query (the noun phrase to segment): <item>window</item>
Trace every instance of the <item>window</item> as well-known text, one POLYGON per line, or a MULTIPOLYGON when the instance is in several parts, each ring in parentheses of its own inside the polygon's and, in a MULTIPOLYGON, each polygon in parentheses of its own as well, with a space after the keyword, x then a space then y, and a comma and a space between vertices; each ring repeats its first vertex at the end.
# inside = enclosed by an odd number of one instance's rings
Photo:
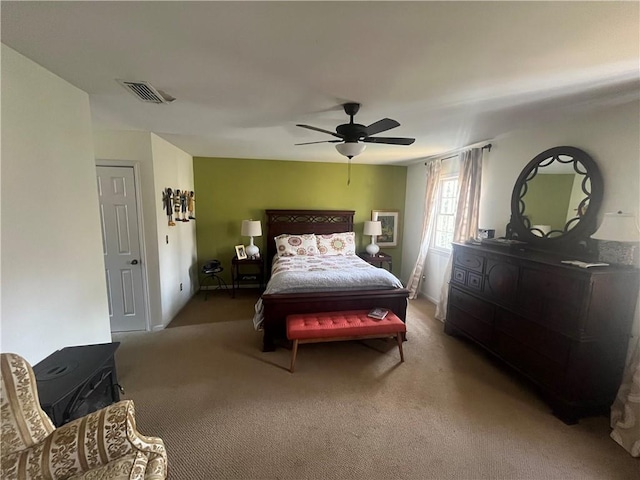
POLYGON ((453 241, 458 190, 458 180, 457 176, 442 177, 439 181, 439 191, 436 209, 435 228, 433 234, 433 248, 448 252, 451 251, 451 244, 453 241))

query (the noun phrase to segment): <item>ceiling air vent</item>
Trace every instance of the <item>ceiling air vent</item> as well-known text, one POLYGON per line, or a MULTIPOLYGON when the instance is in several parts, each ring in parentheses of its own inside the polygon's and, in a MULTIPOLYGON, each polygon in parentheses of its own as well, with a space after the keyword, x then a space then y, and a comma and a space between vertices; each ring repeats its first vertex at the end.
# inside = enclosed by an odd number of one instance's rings
POLYGON ((134 81, 118 80, 116 81, 137 97, 144 102, 157 104, 174 102, 175 98, 162 91, 155 88, 147 82, 141 81, 134 81))

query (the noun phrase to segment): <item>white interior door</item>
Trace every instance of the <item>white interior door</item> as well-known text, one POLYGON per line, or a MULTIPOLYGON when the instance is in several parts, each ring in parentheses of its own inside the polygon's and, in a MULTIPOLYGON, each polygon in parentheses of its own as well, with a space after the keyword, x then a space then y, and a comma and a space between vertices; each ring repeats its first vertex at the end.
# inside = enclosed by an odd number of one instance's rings
POLYGON ((103 239, 103 248, 105 263, 111 328, 112 332, 143 330, 147 330, 138 223, 138 215, 133 167, 97 166, 97 178, 103 239))

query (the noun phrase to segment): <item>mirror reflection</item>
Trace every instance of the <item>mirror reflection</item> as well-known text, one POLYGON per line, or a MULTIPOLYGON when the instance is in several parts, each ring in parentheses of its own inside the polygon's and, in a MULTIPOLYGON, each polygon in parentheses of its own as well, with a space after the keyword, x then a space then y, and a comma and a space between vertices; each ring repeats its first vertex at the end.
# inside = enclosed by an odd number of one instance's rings
POLYGON ((591 182, 584 165, 579 161, 568 155, 558 155, 544 159, 535 166, 522 185, 520 195, 520 213, 527 229, 539 237, 553 238, 562 235, 576 226, 581 218, 585 215, 588 207, 591 190, 591 182))

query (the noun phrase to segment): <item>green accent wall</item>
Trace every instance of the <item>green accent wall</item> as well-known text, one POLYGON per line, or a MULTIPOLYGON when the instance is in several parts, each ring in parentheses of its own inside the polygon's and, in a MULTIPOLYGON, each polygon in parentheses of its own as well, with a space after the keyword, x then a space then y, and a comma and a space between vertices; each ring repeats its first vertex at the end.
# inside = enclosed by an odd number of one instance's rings
POLYGON ((568 208, 572 190, 574 178, 574 174, 539 174, 527 182, 528 190, 524 198, 525 204, 525 215, 529 217, 532 225, 538 224, 547 225, 551 225, 552 230, 563 230, 566 222, 568 208))
POLYGON ((386 247, 382 250, 393 256, 394 273, 399 276, 402 254, 402 232, 407 168, 403 166, 384 166, 355 164, 351 166, 351 183, 347 186, 348 164, 248 159, 193 157, 194 173, 196 232, 199 268, 209 259, 219 259, 224 267, 223 278, 230 282, 231 260, 235 253, 234 245, 249 244, 249 238, 240 236, 241 223, 243 219, 261 220, 264 236, 253 239, 262 254, 266 254, 266 229, 264 211, 268 209, 317 209, 356 210, 354 220, 357 245, 357 251, 362 251, 372 238, 362 235, 364 221, 371 219, 371 210, 399 210, 399 241, 397 247, 386 247))

